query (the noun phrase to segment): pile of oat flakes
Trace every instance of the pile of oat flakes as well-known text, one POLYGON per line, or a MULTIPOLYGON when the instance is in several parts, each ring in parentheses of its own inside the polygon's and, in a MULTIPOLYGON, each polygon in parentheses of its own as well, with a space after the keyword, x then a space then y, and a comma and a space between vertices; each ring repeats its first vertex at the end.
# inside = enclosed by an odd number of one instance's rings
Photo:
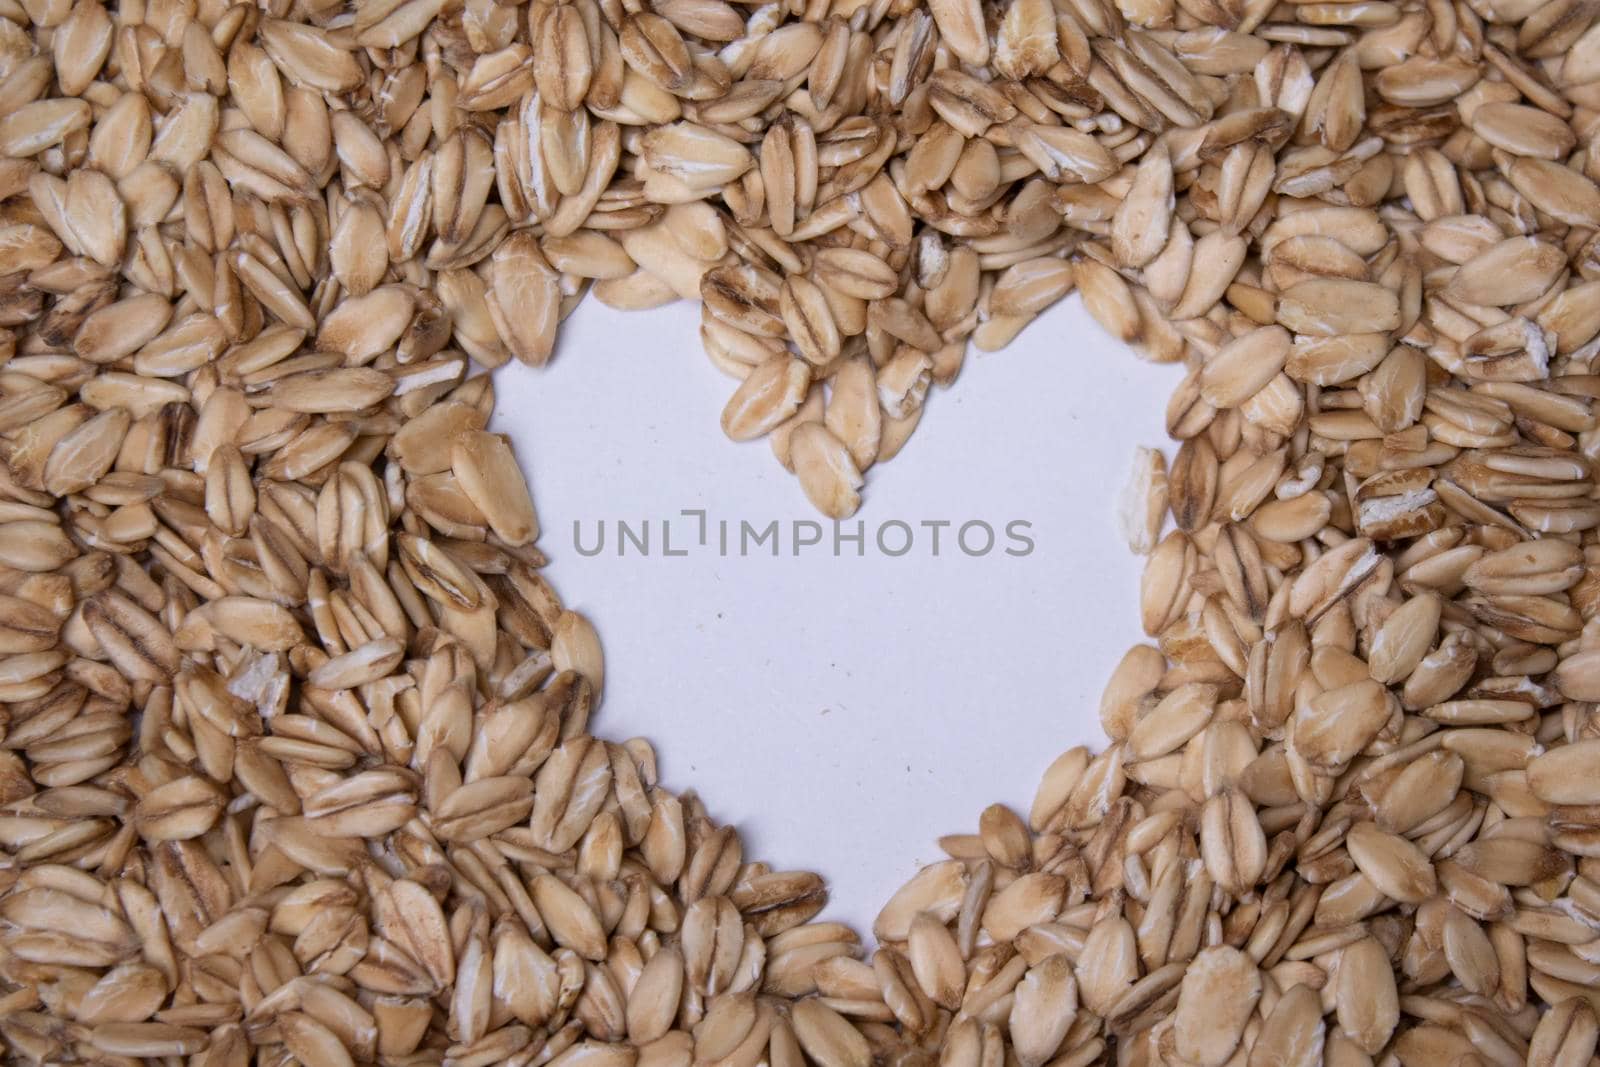
POLYGON ((403 2, 0 0, 0 1041, 15 1062, 622 1067, 919 1067, 1591 1065, 1600 1028, 1600 509, 1592 474, 1600 390, 1600 30, 1593 0, 1019 0, 403 2), (696 797, 662 790, 650 745, 589 734, 605 675, 598 635, 544 580, 537 511, 507 440, 487 431, 496 366, 547 361, 561 320, 587 294, 622 310, 699 299, 706 355, 737 381, 722 423, 733 440, 764 438, 824 514, 852 514, 869 468, 901 451, 934 388, 954 384, 968 348, 997 349, 1072 289, 1114 335, 1185 373, 1166 410, 1176 455, 1143 451, 1126 512, 1147 635, 1114 670, 1099 711, 1109 744, 1054 761, 1026 818, 996 804, 891 899, 873 927, 877 947, 826 921, 822 880, 753 861, 696 797))

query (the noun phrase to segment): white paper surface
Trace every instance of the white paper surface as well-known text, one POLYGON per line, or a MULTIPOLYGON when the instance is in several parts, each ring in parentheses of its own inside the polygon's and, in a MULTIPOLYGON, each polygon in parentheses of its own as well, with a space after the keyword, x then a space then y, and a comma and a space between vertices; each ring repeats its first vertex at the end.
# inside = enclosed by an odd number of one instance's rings
MULTIPOLYGON (((919 428, 898 458, 869 471, 862 510, 844 528, 865 523, 865 556, 847 541, 836 557, 830 528, 820 544, 794 551, 794 522, 819 519, 764 441, 735 445, 720 433, 719 412, 736 383, 713 367, 700 349, 697 308, 683 303, 647 313, 616 313, 588 300, 564 326, 556 357, 542 372, 512 366, 497 375, 497 430, 510 434, 531 478, 551 580, 567 603, 593 619, 606 649, 607 690, 593 729, 604 737, 646 736, 655 744, 665 785, 699 791, 715 819, 740 828, 747 858, 822 873, 833 898, 825 914, 867 930, 880 905, 919 865, 939 858, 938 835, 974 831, 982 807, 1001 800, 1025 814, 1040 773, 1063 748, 1101 741, 1096 709, 1104 679, 1128 645, 1141 639, 1135 608, 1139 567, 1117 530, 1116 502, 1138 444, 1164 445, 1162 411, 1180 370, 1145 364, 1094 324, 1075 297, 1047 314, 1001 353, 970 352, 954 388, 934 390, 919 428), (968 555, 951 541, 960 524, 988 522, 997 539, 988 554, 968 555), (880 525, 904 522, 915 539, 904 556, 883 555, 874 542, 880 525), (649 554, 618 554, 617 519, 650 534, 649 554), (760 532, 777 520, 780 555, 767 542, 740 556, 740 522, 760 532), (928 522, 949 521, 935 557, 928 522), (574 542, 593 550, 604 519, 605 551, 585 557, 574 542), (698 540, 696 509, 706 511, 707 545, 698 540), (722 520, 730 523, 727 555, 719 546, 722 520), (1006 526, 1034 543, 1027 556, 1006 526), (663 525, 675 553, 663 555, 663 525)), ((908 532, 890 525, 884 544, 896 552, 908 532)), ((967 548, 982 548, 983 527, 971 526, 967 548)))

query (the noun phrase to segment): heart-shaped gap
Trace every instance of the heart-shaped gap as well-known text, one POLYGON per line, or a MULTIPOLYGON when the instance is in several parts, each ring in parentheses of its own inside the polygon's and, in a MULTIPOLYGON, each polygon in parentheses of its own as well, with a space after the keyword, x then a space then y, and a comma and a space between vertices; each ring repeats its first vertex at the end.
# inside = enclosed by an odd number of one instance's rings
POLYGON ((642 734, 658 744, 667 786, 700 791, 714 815, 738 823, 749 856, 823 873, 833 894, 826 914, 867 933, 881 904, 920 864, 938 858, 937 835, 972 828, 983 806, 1000 800, 1025 813, 1040 774, 1055 754, 1074 744, 1104 744, 1095 709, 1106 672, 1140 635, 1135 594, 1140 564, 1120 536, 1113 505, 1137 444, 1162 440, 1161 403, 1178 372, 1140 361, 1094 323, 1074 298, 1055 307, 1000 354, 974 354, 956 391, 934 391, 912 454, 873 469, 863 510, 839 528, 865 531, 864 557, 809 508, 761 441, 731 449, 716 422, 728 380, 696 351, 697 309, 687 303, 623 316, 585 303, 564 323, 559 356, 537 376, 512 369, 497 376, 497 429, 510 434, 536 493, 553 580, 594 622, 606 646, 608 691, 596 729, 607 738, 642 734), (796 523, 822 543, 796 547, 796 523), (775 521, 777 538, 755 541, 775 521))

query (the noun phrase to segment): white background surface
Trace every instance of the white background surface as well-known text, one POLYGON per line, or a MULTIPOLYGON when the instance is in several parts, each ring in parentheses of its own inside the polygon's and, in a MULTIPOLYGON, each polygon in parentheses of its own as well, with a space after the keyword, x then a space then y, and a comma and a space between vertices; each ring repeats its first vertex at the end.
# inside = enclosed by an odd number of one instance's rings
POLYGON ((594 727, 602 737, 650 737, 669 788, 698 790, 715 819, 739 826, 748 858, 824 874, 833 898, 825 914, 867 930, 881 903, 921 864, 939 858, 938 835, 973 831, 981 808, 998 799, 1026 814, 1039 774, 1063 748, 1100 739, 1096 705, 1106 676, 1129 644, 1141 639, 1135 611, 1139 568, 1117 531, 1115 504, 1137 444, 1163 445, 1162 410, 1180 371, 1144 363, 1093 324, 1075 297, 1044 316, 1001 353, 970 352, 958 382, 931 395, 920 426, 898 458, 869 472, 861 513, 870 538, 880 523, 898 519, 918 530, 918 545, 904 558, 833 556, 831 542, 793 555, 722 558, 713 545, 677 559, 660 556, 659 523, 672 519, 675 549, 695 530, 683 508, 757 526, 818 518, 764 441, 735 445, 720 433, 719 413, 736 383, 712 367, 699 346, 697 307, 682 303, 648 313, 617 313, 589 300, 564 325, 555 359, 540 373, 512 365, 499 375, 496 429, 510 434, 531 477, 551 579, 567 603, 593 619, 606 650, 607 690, 594 727), (935 559, 920 522, 1031 522, 1032 555, 965 557, 945 539, 935 559), (618 558, 612 523, 652 523, 652 556, 618 558), (606 519, 607 551, 587 559, 574 548, 575 519, 589 547, 606 519))

